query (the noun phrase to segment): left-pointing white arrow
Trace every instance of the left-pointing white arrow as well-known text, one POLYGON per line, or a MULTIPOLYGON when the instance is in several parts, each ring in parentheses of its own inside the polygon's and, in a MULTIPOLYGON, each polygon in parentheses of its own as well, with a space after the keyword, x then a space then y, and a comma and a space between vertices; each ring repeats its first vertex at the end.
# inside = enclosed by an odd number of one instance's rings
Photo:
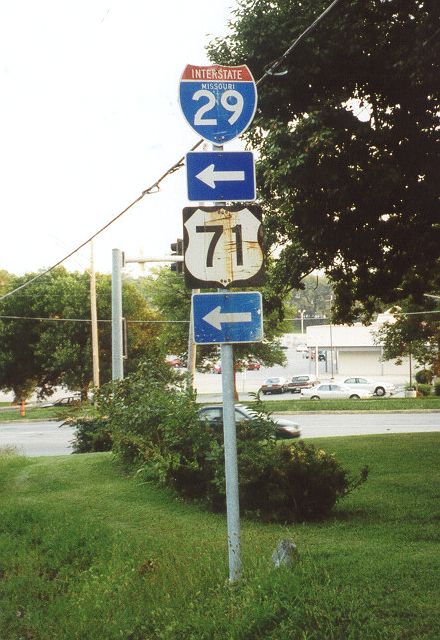
POLYGON ((203 318, 203 320, 214 327, 218 330, 222 330, 222 323, 252 322, 252 314, 249 312, 239 312, 221 313, 221 306, 217 306, 207 314, 203 318))
POLYGON ((215 171, 215 164, 210 164, 198 174, 195 177, 210 187, 215 189, 216 185, 216 181, 221 182, 245 181, 245 171, 215 171))

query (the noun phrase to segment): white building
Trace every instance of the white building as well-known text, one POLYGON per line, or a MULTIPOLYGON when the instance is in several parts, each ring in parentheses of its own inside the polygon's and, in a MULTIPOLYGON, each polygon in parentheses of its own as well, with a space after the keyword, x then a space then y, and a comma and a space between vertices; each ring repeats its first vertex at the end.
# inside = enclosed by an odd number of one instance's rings
MULTIPOLYGON (((353 375, 357 374, 375 376, 398 375, 409 380, 410 363, 408 358, 402 358, 402 365, 396 365, 394 361, 383 361, 383 346, 377 342, 376 332, 386 322, 393 323, 396 319, 388 312, 387 312, 379 315, 376 321, 369 326, 358 324, 352 326, 344 325, 321 325, 306 327, 306 343, 310 352, 321 350, 327 351, 327 371, 336 375, 353 375)), ((414 360, 411 364, 414 373, 417 367, 414 360)))

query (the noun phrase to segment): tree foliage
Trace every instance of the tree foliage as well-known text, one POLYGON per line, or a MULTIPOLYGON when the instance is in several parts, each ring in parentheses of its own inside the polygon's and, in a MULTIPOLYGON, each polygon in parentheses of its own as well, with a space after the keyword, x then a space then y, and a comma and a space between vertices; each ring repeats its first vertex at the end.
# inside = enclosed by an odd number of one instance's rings
MULTIPOLYGON (((11 316, 0 321, 0 388, 14 391, 16 398, 25 398, 36 389, 41 396, 50 395, 55 385, 65 385, 74 390, 79 390, 85 395, 93 380, 90 313, 90 281, 88 273, 71 273, 60 267, 0 301, 0 316, 11 316)), ((96 281, 98 316, 98 333, 101 382, 111 380, 111 277, 97 274, 96 281)), ((155 340, 157 325, 128 324, 128 358, 126 362, 126 371, 134 370, 151 342, 155 340)), ((125 283, 123 289, 123 308, 126 319, 149 320, 156 318, 139 292, 131 283, 125 283)), ((9 283, 9 291, 14 290, 38 274, 31 273, 21 277, 11 276, 9 283)))
MULTIPOLYGON (((393 303, 398 296, 419 296, 432 288, 433 275, 439 271, 438 167, 439 163, 439 33, 440 3, 434 0, 347 0, 340 2, 285 60, 278 70, 288 72, 284 75, 266 75, 259 88, 259 107, 247 140, 259 151, 257 186, 265 212, 265 230, 270 242, 283 246, 272 280, 278 291, 298 287, 302 277, 316 268, 323 268, 335 285, 339 319, 351 320, 363 314, 368 318, 382 301, 393 303)), ((225 64, 248 64, 256 78, 262 77, 267 69, 327 6, 322 0, 240 0, 228 37, 210 44, 209 51, 212 61, 225 64)))
POLYGON ((387 360, 393 359, 400 364, 402 356, 410 356, 427 370, 431 379, 433 375, 440 377, 440 299, 437 304, 433 301, 427 301, 422 304, 415 304, 413 300, 410 298, 400 301, 399 307, 395 307, 396 322, 392 324, 385 324, 378 332, 378 337, 383 345, 383 357, 387 360))

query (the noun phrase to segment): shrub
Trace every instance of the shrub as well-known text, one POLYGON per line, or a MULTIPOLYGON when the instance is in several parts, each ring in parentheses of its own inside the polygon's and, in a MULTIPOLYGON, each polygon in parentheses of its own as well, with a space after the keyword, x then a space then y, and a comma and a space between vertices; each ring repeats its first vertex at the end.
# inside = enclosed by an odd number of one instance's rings
MULTIPOLYGON (((185 389, 182 377, 170 368, 148 362, 144 364, 137 372, 100 390, 98 401, 101 410, 107 417, 106 428, 110 430, 114 453, 120 460, 148 480, 158 481, 172 488, 185 498, 202 501, 214 511, 225 511, 225 483, 223 433, 199 420, 194 392, 185 389)), ((337 501, 367 479, 367 468, 357 480, 353 480, 332 455, 302 442, 291 445, 277 443, 275 427, 258 398, 252 407, 256 414, 255 420, 237 423, 237 444, 241 510, 264 520, 284 523, 326 517, 337 501)))
POLYGON ((110 451, 112 448, 112 440, 107 417, 90 417, 84 416, 66 420, 64 424, 69 424, 76 427, 74 438, 72 442, 73 448, 73 453, 80 453, 110 451))
POLYGON ((240 469, 240 493, 241 507, 244 512, 257 514, 262 520, 287 523, 298 521, 321 519, 328 515, 338 500, 344 497, 367 479, 368 467, 363 468, 359 479, 352 479, 332 455, 303 442, 292 444, 283 443, 267 452, 262 460, 255 460, 252 465, 240 469))
POLYGON ((440 382, 436 382, 434 386, 434 393, 436 396, 440 396, 440 382))
POLYGON ((432 386, 429 384, 418 384, 417 387, 418 395, 424 396, 428 396, 432 395, 432 386))
POLYGON ((204 447, 202 443, 192 445, 194 427, 197 423, 197 409, 193 390, 185 390, 183 376, 167 365, 155 360, 148 360, 140 366, 137 372, 128 376, 123 380, 104 385, 97 394, 96 398, 99 411, 108 417, 108 426, 112 434, 114 454, 126 465, 138 467, 142 465, 149 467, 148 471, 162 480, 166 479, 169 469, 177 465, 180 457, 184 459, 197 453, 197 446, 204 447))

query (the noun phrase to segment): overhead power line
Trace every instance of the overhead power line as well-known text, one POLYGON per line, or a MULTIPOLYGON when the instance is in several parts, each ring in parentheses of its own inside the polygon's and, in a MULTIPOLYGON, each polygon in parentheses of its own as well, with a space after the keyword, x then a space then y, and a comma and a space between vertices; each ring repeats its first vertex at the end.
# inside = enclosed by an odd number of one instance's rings
MULTIPOLYGON (((0 296, 0 301, 16 293, 49 273, 75 254, 119 219, 146 196, 159 191, 163 180, 184 166, 185 157, 182 157, 148 188, 143 191, 136 199, 88 238, 64 257, 47 269, 38 274, 15 289, 0 296)), ((335 0, 298 36, 278 59, 271 63, 264 73, 256 82, 257 85, 261 84, 267 77, 274 75, 275 70, 282 64, 289 55, 302 41, 307 35, 313 31, 322 20, 341 0, 335 0)), ((189 151, 194 151, 205 141, 202 137, 189 151)))
MULTIPOLYGON (((33 321, 64 322, 76 322, 91 323, 92 319, 74 318, 62 318, 40 317, 12 316, 13 315, 0 315, 0 320, 16 320, 33 321)), ((184 323, 188 324, 190 320, 136 320, 126 319, 127 324, 155 324, 178 323, 184 323)), ((111 323, 112 319, 99 319, 96 321, 103 323, 111 323)))

